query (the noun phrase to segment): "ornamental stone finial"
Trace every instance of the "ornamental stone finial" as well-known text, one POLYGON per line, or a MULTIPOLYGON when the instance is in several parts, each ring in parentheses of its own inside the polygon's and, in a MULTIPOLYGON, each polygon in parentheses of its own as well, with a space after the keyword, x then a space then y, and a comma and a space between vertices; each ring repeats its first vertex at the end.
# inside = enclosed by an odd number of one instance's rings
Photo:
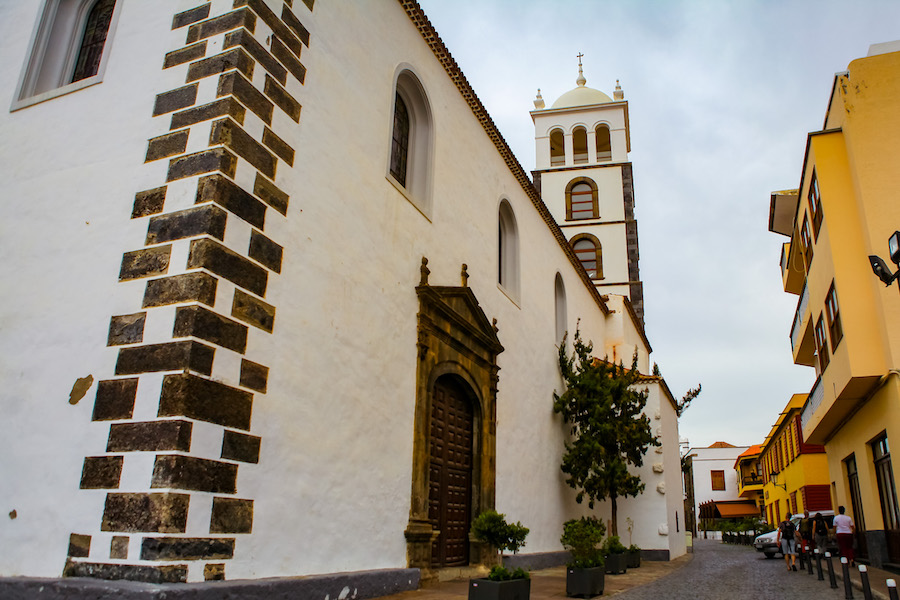
POLYGON ((462 287, 467 287, 467 281, 469 277, 469 275, 467 271, 467 264, 463 263, 462 265, 461 272, 461 281, 462 287))

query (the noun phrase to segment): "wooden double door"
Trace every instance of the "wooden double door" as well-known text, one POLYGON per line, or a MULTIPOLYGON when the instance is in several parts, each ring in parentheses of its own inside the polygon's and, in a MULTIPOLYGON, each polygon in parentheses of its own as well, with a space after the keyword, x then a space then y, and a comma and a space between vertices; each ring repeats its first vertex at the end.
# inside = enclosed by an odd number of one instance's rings
POLYGON ((474 411, 467 386, 458 379, 451 376, 443 376, 436 381, 432 397, 430 428, 429 489, 429 519, 434 529, 441 532, 432 545, 431 567, 465 566, 469 564, 469 544, 468 535, 471 523, 474 411))

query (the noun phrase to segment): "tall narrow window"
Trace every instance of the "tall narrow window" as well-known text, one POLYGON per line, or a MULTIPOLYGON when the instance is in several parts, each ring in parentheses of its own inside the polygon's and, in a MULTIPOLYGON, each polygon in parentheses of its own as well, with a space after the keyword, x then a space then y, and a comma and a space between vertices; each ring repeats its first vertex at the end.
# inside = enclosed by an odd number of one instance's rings
POLYGON ((390 171, 391 175, 402 185, 406 186, 406 180, 409 144, 410 124, 409 112, 401 96, 396 94, 393 126, 390 171))
POLYGON ((592 279, 603 279, 602 264, 602 254, 601 247, 597 239, 587 234, 583 234, 573 239, 573 249, 579 261, 592 279))
POLYGON ((612 156, 611 151, 610 131, 608 125, 602 124, 595 129, 597 159, 598 161, 607 160, 611 160, 612 156))
POLYGON ((398 75, 394 92, 391 136, 386 176, 411 203, 426 217, 431 217, 431 193, 433 133, 432 112, 424 89, 416 76, 410 70, 402 70, 398 75))
POLYGON ((576 127, 573 132, 573 155, 574 163, 578 164, 587 163, 588 159, 587 130, 583 127, 576 127))
POLYGON ((561 341, 567 330, 567 307, 565 287, 561 274, 557 273, 555 279, 554 294, 555 292, 555 335, 557 342, 561 341))
POLYGON ((828 365, 830 360, 827 340, 823 316, 822 316, 821 312, 815 327, 815 333, 816 347, 818 359, 819 373, 823 374, 828 365))
POLYGON ((516 220, 512 209, 507 200, 503 200, 500 205, 498 217, 499 229, 498 282, 503 288, 514 300, 518 300, 519 294, 519 246, 516 220))
POLYGON ((804 255, 805 259, 807 272, 808 272, 813 256, 813 240, 807 215, 804 216, 800 233, 801 239, 803 246, 804 255))
POLYGON ((815 168, 812 173, 808 195, 809 208, 812 219, 813 232, 816 240, 820 229, 823 215, 822 216, 821 200, 818 181, 815 168))
POLYGON ((883 434, 871 443, 878 485, 879 495, 885 529, 892 530, 900 529, 900 512, 895 485, 887 436, 883 434))
POLYGON ((100 62, 110 25, 115 4, 115 0, 98 0, 88 14, 82 37, 79 51, 71 81, 75 82, 96 75, 99 69, 100 62))
POLYGON ((848 478, 848 488, 850 493, 852 516, 856 527, 857 533, 865 531, 866 527, 862 508, 861 493, 855 454, 844 460, 848 478))
POLYGON ((832 354, 842 339, 842 329, 839 309, 834 282, 833 281, 825 300, 825 311, 831 342, 832 354))
POLYGON ((564 135, 562 129, 554 129, 550 135, 550 166, 565 166, 565 148, 564 135))

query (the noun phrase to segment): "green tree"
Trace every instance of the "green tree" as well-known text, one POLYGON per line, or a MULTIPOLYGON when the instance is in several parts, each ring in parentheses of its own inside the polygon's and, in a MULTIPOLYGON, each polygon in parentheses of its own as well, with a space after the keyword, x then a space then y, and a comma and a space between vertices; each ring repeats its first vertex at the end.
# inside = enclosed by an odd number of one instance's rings
POLYGON ((571 442, 566 442, 561 470, 568 476, 566 482, 577 491, 576 501, 580 503, 586 498, 591 509, 595 501, 609 499, 611 507, 611 535, 617 535, 617 498, 635 496, 643 492, 645 485, 638 476, 629 473, 628 465, 641 467, 647 448, 661 445, 652 433, 649 419, 642 411, 647 401, 647 392, 634 389, 640 377, 637 367, 637 351, 634 355, 631 369, 595 359, 592 355, 592 344, 583 342, 577 329, 573 341, 573 355, 567 357, 565 337, 559 348, 559 365, 566 389, 561 395, 554 393, 554 411, 561 414, 566 424, 570 425, 571 442))

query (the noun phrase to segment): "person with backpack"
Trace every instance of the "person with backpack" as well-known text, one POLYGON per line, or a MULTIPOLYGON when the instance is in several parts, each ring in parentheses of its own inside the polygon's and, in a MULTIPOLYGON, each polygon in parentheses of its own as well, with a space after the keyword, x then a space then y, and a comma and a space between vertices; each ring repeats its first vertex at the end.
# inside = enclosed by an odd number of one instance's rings
POLYGON ((817 512, 813 520, 816 547, 822 555, 826 551, 826 547, 828 535, 828 526, 826 520, 820 513, 817 512))
POLYGON ((776 543, 780 546, 786 562, 788 571, 797 571, 796 560, 796 539, 797 533, 796 528, 791 520, 791 516, 789 513, 786 519, 779 524, 778 531, 776 538, 776 543))

